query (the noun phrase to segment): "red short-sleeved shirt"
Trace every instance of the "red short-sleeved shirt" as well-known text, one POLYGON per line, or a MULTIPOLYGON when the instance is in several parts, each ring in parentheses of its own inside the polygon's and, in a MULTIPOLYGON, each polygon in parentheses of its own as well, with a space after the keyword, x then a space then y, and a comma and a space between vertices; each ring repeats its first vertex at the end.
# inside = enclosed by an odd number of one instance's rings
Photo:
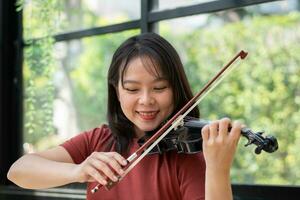
MULTIPOLYGON (((190 200, 199 199, 204 200, 205 186, 205 162, 202 153, 190 155, 184 154, 178 154, 175 152, 169 152, 161 155, 159 154, 148 155, 141 160, 120 182, 109 191, 105 190, 102 186, 95 195, 91 193, 91 189, 95 187, 98 183, 88 183, 87 190, 87 200, 125 199, 132 200, 152 199, 174 200, 179 199, 190 200)), ((92 152, 97 151, 99 152, 104 151, 112 136, 111 132, 107 125, 104 125, 87 132, 84 132, 62 144, 62 145, 69 153, 75 163, 78 164, 84 161, 92 152)), ((135 139, 130 149, 130 155, 140 147, 135 139)), ((113 144, 111 151, 113 151, 114 146, 113 144)))

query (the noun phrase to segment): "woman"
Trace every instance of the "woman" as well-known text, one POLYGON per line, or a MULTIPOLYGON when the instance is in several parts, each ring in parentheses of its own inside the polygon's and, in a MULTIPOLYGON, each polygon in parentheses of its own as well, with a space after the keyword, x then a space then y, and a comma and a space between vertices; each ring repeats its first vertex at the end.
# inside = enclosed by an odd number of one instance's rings
MULTIPOLYGON (((124 173, 122 167, 126 166, 126 158, 139 148, 138 139, 144 136, 146 131, 154 130, 175 113, 193 96, 177 51, 164 39, 155 33, 146 33, 129 38, 115 51, 108 74, 108 124, 80 134, 57 147, 38 153, 25 155, 14 163, 8 173, 8 178, 21 187, 35 189, 55 187, 74 182, 87 182, 87 199, 192 199, 221 200, 232 199, 232 194, 230 180, 230 169, 240 135, 241 125, 237 123, 233 123, 227 118, 213 122, 206 126, 202 130, 203 144, 203 153, 191 155, 179 154, 173 151, 162 154, 154 154, 146 156, 141 162, 114 187, 109 192, 101 188, 95 195, 90 192, 98 183, 106 185, 108 179, 116 181, 118 176, 124 173), (228 126, 232 127, 229 133, 228 126)), ((193 117, 199 117, 199 112, 196 108, 188 114, 193 117)))

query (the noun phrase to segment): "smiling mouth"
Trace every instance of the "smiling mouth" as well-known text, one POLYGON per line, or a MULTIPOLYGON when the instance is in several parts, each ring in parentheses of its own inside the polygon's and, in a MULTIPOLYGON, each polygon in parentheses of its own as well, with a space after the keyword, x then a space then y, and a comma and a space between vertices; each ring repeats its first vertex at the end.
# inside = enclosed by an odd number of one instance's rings
POLYGON ((137 111, 138 115, 144 120, 151 120, 155 119, 159 111, 137 111))

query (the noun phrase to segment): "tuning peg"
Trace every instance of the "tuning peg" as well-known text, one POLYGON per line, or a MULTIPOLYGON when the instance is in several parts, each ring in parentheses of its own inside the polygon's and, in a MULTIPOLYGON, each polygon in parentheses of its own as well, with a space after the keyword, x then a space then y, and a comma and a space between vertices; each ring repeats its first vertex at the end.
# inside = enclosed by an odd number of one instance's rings
POLYGON ((254 140, 249 139, 248 141, 244 146, 246 147, 254 143, 254 140))
POLYGON ((257 154, 260 154, 263 148, 262 146, 258 146, 255 150, 256 155, 257 154))
POLYGON ((262 134, 266 131, 260 131, 258 132, 257 133, 257 134, 262 135, 264 135, 262 134))

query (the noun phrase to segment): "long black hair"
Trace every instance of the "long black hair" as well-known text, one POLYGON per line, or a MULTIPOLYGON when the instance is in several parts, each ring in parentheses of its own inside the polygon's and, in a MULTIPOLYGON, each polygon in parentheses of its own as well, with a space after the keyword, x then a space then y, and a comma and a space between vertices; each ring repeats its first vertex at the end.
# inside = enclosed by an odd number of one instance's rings
MULTIPOLYGON (((179 111, 193 96, 192 92, 185 73, 182 63, 178 54, 172 45, 158 34, 152 33, 139 34, 128 39, 123 43, 119 47, 114 54, 112 60, 108 73, 108 105, 107 116, 108 124, 116 141, 116 151, 122 154, 128 153, 129 148, 129 144, 135 136, 133 123, 127 119, 122 110, 117 95, 117 90, 119 81, 123 82, 123 75, 130 61, 136 58, 140 58, 145 66, 151 64, 156 70, 159 68, 163 76, 169 83, 172 89, 173 93, 174 110, 172 115, 179 111)), ((192 117, 199 117, 199 111, 196 106, 188 115, 192 117)))

